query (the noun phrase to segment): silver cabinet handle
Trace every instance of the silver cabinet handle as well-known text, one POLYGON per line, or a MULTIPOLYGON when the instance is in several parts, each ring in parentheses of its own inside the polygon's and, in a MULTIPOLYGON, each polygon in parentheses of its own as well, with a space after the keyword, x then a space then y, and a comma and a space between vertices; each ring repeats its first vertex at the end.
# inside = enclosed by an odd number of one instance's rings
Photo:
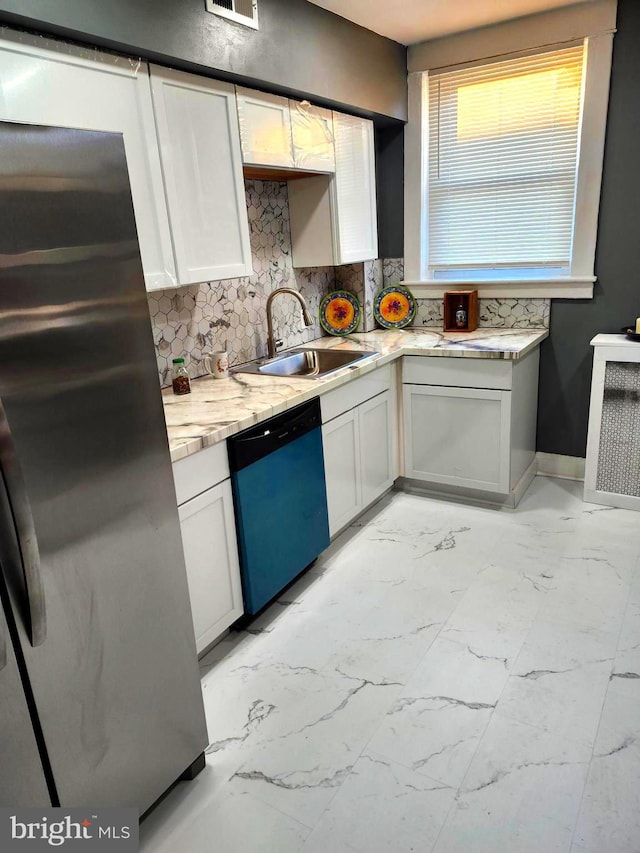
POLYGON ((44 590, 41 573, 39 549, 31 507, 21 469, 16 454, 12 434, 3 404, 0 399, 0 464, 21 555, 29 608, 31 640, 32 647, 39 646, 45 641, 47 632, 44 590))

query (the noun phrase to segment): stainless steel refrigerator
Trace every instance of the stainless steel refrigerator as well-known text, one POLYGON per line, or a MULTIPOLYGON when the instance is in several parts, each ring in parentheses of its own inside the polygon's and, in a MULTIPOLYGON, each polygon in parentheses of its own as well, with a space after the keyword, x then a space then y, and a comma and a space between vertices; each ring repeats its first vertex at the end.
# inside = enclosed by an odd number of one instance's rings
POLYGON ((137 806, 142 814, 185 770, 187 776, 200 768, 207 738, 175 495, 123 142, 121 135, 0 122, 0 617, 0 805, 137 806))

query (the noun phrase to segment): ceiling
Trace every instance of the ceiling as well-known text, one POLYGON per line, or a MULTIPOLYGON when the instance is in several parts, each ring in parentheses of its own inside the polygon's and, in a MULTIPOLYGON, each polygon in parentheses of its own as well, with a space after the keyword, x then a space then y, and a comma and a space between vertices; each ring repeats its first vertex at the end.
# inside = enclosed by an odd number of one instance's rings
POLYGON ((309 0, 315 4, 373 31, 404 44, 410 44, 535 13, 591 0, 309 0))

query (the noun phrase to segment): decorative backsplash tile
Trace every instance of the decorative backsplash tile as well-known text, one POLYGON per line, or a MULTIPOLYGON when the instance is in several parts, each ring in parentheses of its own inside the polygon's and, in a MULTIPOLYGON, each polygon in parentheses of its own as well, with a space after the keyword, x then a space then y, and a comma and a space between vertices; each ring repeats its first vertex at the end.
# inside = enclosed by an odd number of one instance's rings
POLYGON ((373 303, 376 293, 382 288, 382 259, 368 261, 335 267, 336 273, 336 287, 353 293, 361 303, 362 309, 362 319, 357 331, 368 332, 377 328, 373 314, 373 303))
POLYGON ((364 269, 364 297, 363 301, 364 331, 372 331, 378 327, 375 321, 373 308, 376 295, 383 286, 383 262, 380 258, 376 260, 365 261, 363 265, 364 269))
MULTIPOLYGON (((550 317, 550 300, 529 298, 496 298, 486 299, 480 298, 479 303, 479 327, 498 328, 548 328, 550 317)), ((418 298, 416 317, 412 325, 437 328, 443 326, 443 304, 441 299, 418 298)), ((392 259, 384 259, 382 263, 384 286, 401 282, 404 274, 404 265, 402 257, 392 259)))
POLYGON ((385 258, 382 262, 382 280, 383 286, 391 285, 400 283, 404 276, 404 263, 403 258, 385 258))
POLYGON ((227 349, 231 365, 248 361, 266 355, 266 301, 271 291, 284 286, 299 290, 307 302, 314 324, 308 328, 304 326, 299 304, 292 296, 282 295, 273 303, 274 331, 287 348, 321 337, 323 333, 318 320, 319 304, 323 296, 335 288, 335 268, 294 269, 292 265, 287 184, 279 182, 245 181, 245 190, 249 221, 254 274, 249 277, 214 282, 149 293, 148 298, 161 385, 170 385, 171 358, 185 356, 191 376, 195 378, 205 374, 202 358, 206 351, 227 349))
MULTIPOLYGON (((355 263, 335 267, 336 278, 335 283, 336 289, 345 290, 355 295, 358 299, 361 305, 363 305, 364 299, 364 267, 362 263, 355 263)), ((364 320, 364 311, 357 330, 359 332, 365 331, 364 320)))
MULTIPOLYGON (((287 183, 246 180, 245 185, 254 271, 252 276, 153 292, 148 297, 161 385, 170 385, 171 359, 184 355, 192 378, 204 375, 203 356, 205 352, 227 349, 231 366, 266 355, 266 302, 271 291, 284 286, 299 290, 307 302, 314 324, 311 328, 304 327, 298 302, 291 296, 281 295, 274 303, 274 330, 286 348, 310 341, 324 335, 317 318, 320 300, 333 289, 345 289, 357 296, 363 307, 360 331, 371 331, 377 327, 373 315, 373 304, 376 293, 384 286, 402 282, 404 270, 403 258, 381 259, 337 267, 294 269, 292 265, 287 183)), ((479 326, 497 328, 546 328, 549 324, 550 301, 543 299, 480 299, 479 326)), ((414 327, 438 328, 443 325, 442 299, 418 299, 414 327)))

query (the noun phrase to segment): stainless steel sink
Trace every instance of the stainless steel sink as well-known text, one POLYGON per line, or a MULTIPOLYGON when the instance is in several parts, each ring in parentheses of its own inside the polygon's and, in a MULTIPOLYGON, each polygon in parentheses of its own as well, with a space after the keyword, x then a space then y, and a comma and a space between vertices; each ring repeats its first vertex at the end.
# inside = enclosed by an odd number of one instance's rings
POLYGON ((325 377, 338 370, 355 365, 378 354, 377 352, 356 350, 308 349, 300 349, 286 352, 273 358, 249 363, 237 368, 234 372, 261 374, 275 376, 306 378, 315 379, 325 377))

